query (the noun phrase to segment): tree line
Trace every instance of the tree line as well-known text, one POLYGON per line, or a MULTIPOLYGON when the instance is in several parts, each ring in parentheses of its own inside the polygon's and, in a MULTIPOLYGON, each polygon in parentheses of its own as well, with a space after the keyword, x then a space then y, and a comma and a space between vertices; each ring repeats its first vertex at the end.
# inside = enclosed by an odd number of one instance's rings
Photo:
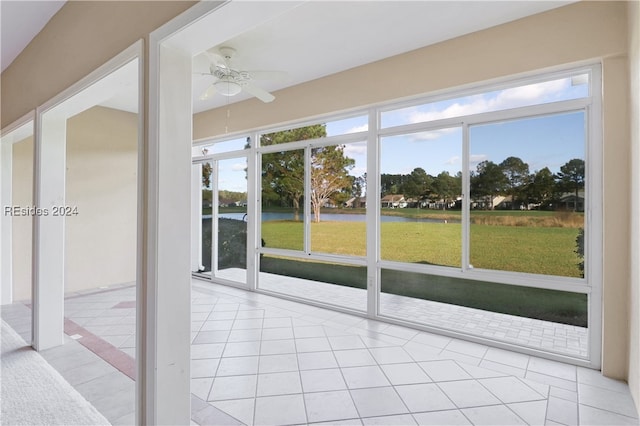
MULTIPOLYGON (((531 174, 528 164, 518 157, 511 156, 498 164, 491 161, 481 161, 470 175, 470 196, 481 208, 494 209, 493 200, 498 196, 510 196, 509 206, 514 209, 534 207, 551 210, 563 194, 572 193, 575 197, 573 204, 574 211, 578 209, 579 192, 585 188, 585 162, 581 159, 572 159, 560 167, 560 172, 553 174, 547 166, 531 174)), ((381 196, 392 194, 402 194, 407 198, 416 200, 416 206, 425 205, 424 201, 441 202, 441 206, 452 206, 462 193, 462 174, 450 175, 446 170, 435 176, 428 174, 424 169, 417 167, 409 174, 381 174, 381 196)))
MULTIPOLYGON (((585 164, 583 159, 571 159, 560 168, 560 172, 553 174, 548 167, 530 173, 528 164, 519 158, 511 156, 498 164, 491 161, 482 161, 470 175, 470 196, 481 208, 494 209, 493 201, 498 195, 510 196, 511 209, 525 207, 552 208, 562 194, 569 192, 575 194, 574 209, 578 208, 579 191, 585 187, 585 164)), ((309 197, 315 221, 319 221, 320 209, 328 204, 339 206, 351 198, 360 198, 366 189, 366 174, 356 177, 349 174, 355 165, 355 160, 344 155, 344 145, 310 147, 310 179, 311 193, 309 197)), ((293 207, 295 216, 299 214, 304 197, 305 175, 305 148, 262 154, 262 194, 261 199, 263 206, 293 207)), ((409 174, 381 174, 381 196, 392 194, 401 194, 416 201, 417 206, 427 206, 427 202, 435 202, 443 208, 456 206, 462 192, 462 173, 450 175, 446 170, 434 176, 427 173, 423 168, 417 167, 409 174)), ((324 123, 261 135, 261 146, 277 145, 290 142, 324 138, 327 134, 324 123)), ((210 187, 211 166, 206 163, 203 167, 203 186, 210 187)))

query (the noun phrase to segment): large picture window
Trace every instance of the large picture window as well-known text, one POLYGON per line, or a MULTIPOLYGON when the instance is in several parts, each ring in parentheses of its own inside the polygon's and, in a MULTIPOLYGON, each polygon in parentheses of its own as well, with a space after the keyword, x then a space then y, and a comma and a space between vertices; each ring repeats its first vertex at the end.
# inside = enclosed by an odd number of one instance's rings
POLYGON ((578 357, 588 357, 590 340, 588 330, 597 319, 588 316, 591 291, 596 280, 589 276, 591 245, 589 236, 594 230, 587 217, 598 217, 599 206, 589 159, 589 142, 592 72, 579 71, 565 76, 463 96, 389 109, 382 112, 379 145, 380 218, 379 223, 381 292, 378 304, 381 315, 482 336, 491 337, 517 344, 578 357), (530 321, 531 329, 503 327, 515 318, 524 317, 530 321), (398 215, 403 222, 390 223, 398 215), (558 329, 565 337, 556 337, 558 329))
POLYGON ((579 243, 584 231, 585 181, 585 115, 583 111, 470 126, 470 156, 476 160, 470 176, 470 267, 580 278, 584 272, 584 254, 580 248, 579 243))
POLYGON ((366 158, 367 146, 361 134, 367 130, 366 116, 347 118, 260 134, 259 158, 261 166, 260 263, 259 288, 325 303, 335 304, 358 310, 366 310, 366 270, 363 266, 366 253, 366 201, 364 197, 366 186, 366 158), (346 262, 335 263, 336 256, 345 258, 346 262))
POLYGON ((380 186, 381 190, 380 207, 381 211, 380 230, 381 258, 385 260, 431 265, 460 267, 462 260, 461 198, 462 186, 461 158, 462 154, 462 128, 454 127, 416 133, 396 135, 380 138, 380 186))

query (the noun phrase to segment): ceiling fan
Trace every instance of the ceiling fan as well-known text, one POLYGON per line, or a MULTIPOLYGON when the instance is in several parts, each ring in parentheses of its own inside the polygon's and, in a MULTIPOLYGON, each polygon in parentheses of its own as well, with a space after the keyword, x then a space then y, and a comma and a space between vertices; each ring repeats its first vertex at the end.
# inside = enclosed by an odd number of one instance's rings
POLYGON ((282 71, 247 71, 234 68, 231 64, 231 59, 235 56, 236 50, 230 47, 220 47, 218 50, 219 54, 205 51, 205 54, 209 61, 209 71, 200 74, 211 76, 216 79, 199 98, 204 101, 217 93, 223 96, 231 97, 236 95, 243 91, 257 98, 266 103, 271 102, 276 98, 272 94, 254 84, 254 80, 262 80, 279 79, 287 75, 282 71))

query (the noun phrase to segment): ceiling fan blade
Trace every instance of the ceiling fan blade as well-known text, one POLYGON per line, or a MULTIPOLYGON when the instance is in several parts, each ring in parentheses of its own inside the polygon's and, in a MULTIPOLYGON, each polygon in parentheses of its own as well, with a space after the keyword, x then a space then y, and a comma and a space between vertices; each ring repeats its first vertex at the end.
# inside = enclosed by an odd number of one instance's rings
POLYGON ((198 98, 201 100, 206 100, 208 99, 216 93, 216 89, 214 84, 211 84, 207 89, 206 91, 202 93, 202 95, 198 98))
POLYGON ((288 78, 288 73, 284 71, 261 71, 246 71, 253 80, 282 80, 288 78))
POLYGON ((242 85, 243 90, 261 100, 266 103, 272 102, 275 98, 275 96, 265 90, 253 85, 249 84, 242 85))

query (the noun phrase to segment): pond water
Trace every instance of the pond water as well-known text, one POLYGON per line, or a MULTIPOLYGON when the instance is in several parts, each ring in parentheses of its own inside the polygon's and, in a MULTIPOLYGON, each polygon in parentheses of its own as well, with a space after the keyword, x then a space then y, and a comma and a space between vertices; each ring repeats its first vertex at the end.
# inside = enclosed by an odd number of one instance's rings
MULTIPOLYGON (((321 214, 320 221, 337 221, 360 222, 364 222, 367 217, 363 214, 343 214, 339 213, 333 214, 321 214)), ((441 219, 419 218, 412 218, 397 216, 389 216, 381 215, 381 222, 421 222, 442 223, 446 221, 441 219)), ((293 213, 275 212, 264 212, 262 215, 262 221, 293 220, 293 213)), ((246 220, 245 213, 225 213, 219 215, 219 217, 240 220, 246 220)), ((203 219, 210 219, 212 215, 203 215, 203 219)), ((448 220, 449 223, 459 223, 459 220, 448 220)))

